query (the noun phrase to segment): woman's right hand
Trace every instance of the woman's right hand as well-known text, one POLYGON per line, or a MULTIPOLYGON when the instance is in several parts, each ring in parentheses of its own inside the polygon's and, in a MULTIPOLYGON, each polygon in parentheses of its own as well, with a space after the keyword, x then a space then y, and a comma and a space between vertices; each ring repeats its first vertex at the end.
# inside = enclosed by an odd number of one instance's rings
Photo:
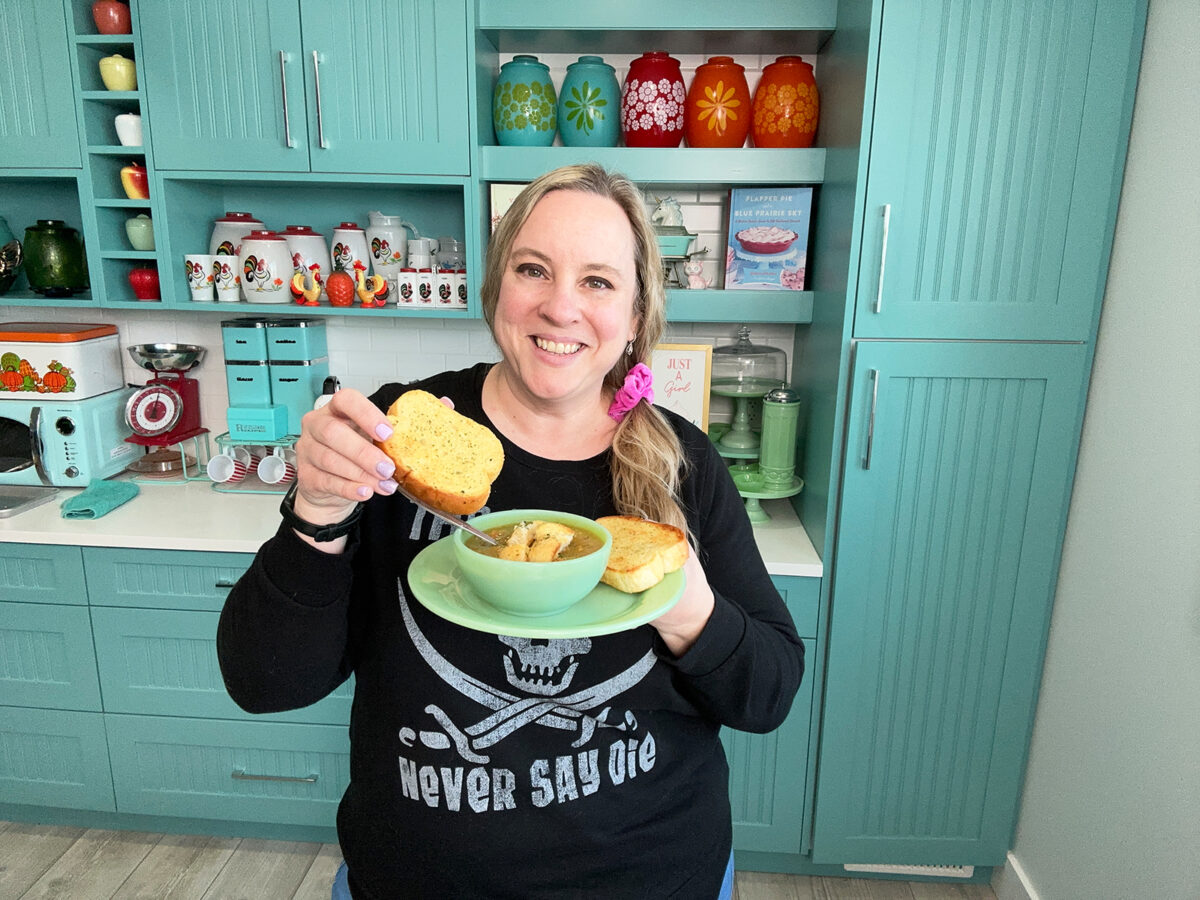
POLYGON ((367 499, 374 493, 389 495, 395 492, 394 462, 372 442, 391 436, 392 428, 384 414, 360 392, 345 388, 333 394, 330 402, 303 415, 301 433, 296 443, 297 487, 295 510, 300 517, 315 524, 326 524, 340 521, 348 516, 356 503, 367 499))

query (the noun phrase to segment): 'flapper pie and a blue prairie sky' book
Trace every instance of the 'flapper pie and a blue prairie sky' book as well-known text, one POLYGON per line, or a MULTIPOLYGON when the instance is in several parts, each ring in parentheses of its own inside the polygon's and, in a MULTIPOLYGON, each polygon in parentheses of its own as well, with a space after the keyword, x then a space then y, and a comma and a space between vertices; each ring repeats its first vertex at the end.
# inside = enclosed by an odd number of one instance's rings
POLYGON ((810 231, 813 190, 811 186, 769 186, 760 188, 735 188, 731 189, 725 284, 726 289, 768 289, 805 290, 807 249, 810 231))

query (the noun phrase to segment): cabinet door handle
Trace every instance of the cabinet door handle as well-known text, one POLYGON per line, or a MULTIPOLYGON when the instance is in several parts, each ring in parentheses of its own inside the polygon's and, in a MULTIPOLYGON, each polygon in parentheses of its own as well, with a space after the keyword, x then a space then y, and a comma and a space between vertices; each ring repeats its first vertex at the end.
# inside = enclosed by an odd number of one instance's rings
POLYGON ((319 776, 316 774, 305 776, 284 776, 276 775, 247 773, 242 770, 232 770, 231 777, 235 780, 243 780, 264 781, 298 783, 317 783, 319 776))
POLYGON ((286 64, 289 58, 285 51, 279 50, 280 78, 283 116, 283 121, 285 132, 285 140, 286 146, 290 149, 295 147, 295 143, 291 135, 285 70, 286 64))
POLYGON ((890 218, 890 204, 885 204, 882 209, 882 228, 880 260, 877 287, 877 291, 873 305, 873 312, 877 314, 881 312, 889 228, 890 218))
POLYGON ((318 135, 318 144, 321 149, 328 149, 328 144, 324 138, 323 129, 323 120, 319 71, 319 56, 318 52, 314 50, 312 56, 314 75, 314 84, 316 104, 316 111, 318 135))
POLYGON ((879 370, 870 368, 869 373, 871 384, 871 403, 867 429, 867 438, 863 464, 864 470, 870 470, 871 462, 877 405, 879 370))
POLYGON ((234 582, 230 581, 226 579, 222 579, 215 582, 215 587, 223 589, 230 589, 234 586, 234 582))

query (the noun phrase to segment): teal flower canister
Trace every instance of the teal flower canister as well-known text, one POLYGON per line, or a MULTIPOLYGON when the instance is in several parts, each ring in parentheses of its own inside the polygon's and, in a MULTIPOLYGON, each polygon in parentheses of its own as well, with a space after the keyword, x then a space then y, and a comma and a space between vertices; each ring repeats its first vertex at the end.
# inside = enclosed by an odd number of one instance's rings
POLYGON ((493 98, 493 122, 498 144, 505 146, 549 146, 553 143, 557 127, 557 98, 548 67, 533 55, 518 55, 501 66, 493 98))
POLYGON ((620 132, 620 89, 613 67, 598 56, 583 56, 567 67, 558 100, 559 130, 564 146, 617 147, 620 132))

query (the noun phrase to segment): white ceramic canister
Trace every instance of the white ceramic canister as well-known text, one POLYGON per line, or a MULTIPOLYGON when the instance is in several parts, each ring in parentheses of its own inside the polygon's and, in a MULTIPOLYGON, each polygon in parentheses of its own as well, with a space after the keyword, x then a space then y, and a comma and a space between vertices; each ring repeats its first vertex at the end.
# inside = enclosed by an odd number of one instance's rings
POLYGON ((331 258, 333 271, 341 269, 356 278, 356 262, 361 263, 365 274, 369 274, 371 260, 364 230, 354 222, 343 222, 333 229, 331 249, 331 258))
POLYGON ((438 268, 435 275, 435 299, 437 304, 443 306, 454 306, 456 301, 455 292, 455 270, 438 268))
POLYGON ((416 301, 417 305, 431 305, 433 301, 434 287, 434 274, 431 268, 422 268, 417 271, 417 280, 416 301))
POLYGON ((285 237, 275 232, 264 230, 256 230, 249 233, 242 242, 239 257, 243 296, 247 302, 281 304, 291 302, 289 287, 293 273, 292 259, 285 237))
POLYGON ((403 267, 398 276, 398 287, 396 295, 396 305, 408 306, 416 304, 417 286, 417 269, 409 267, 403 267))
POLYGON ((282 234, 287 242, 292 257, 293 271, 305 275, 305 285, 309 286, 310 276, 319 273, 319 280, 322 284, 332 270, 330 249, 325 237, 306 225, 288 225, 282 234))
POLYGON ((242 239, 252 231, 265 229, 264 224, 246 212, 226 212, 224 216, 215 220, 210 239, 208 252, 213 255, 229 255, 238 256, 242 239))

